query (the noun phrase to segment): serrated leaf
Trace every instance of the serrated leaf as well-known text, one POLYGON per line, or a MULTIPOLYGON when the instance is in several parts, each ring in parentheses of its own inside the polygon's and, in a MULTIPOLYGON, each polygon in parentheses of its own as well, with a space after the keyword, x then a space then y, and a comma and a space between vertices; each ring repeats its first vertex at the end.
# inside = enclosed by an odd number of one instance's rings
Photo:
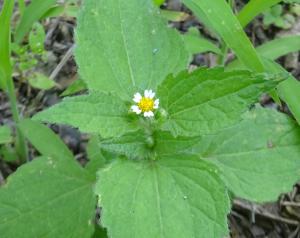
POLYGON ((143 159, 151 157, 152 155, 151 147, 153 146, 152 137, 141 130, 130 133, 128 133, 120 137, 116 138, 111 138, 99 141, 99 147, 108 152, 126 156, 129 158, 139 159, 143 159))
POLYGON ((94 212, 95 200, 92 190, 92 184, 93 182, 88 174, 74 162, 62 160, 56 161, 46 158, 40 158, 23 166, 14 174, 10 176, 6 184, 0 188, 0 228, 1 238, 10 238, 15 237, 30 238, 34 237, 57 238, 70 238, 74 237, 89 238, 93 235, 94 228, 92 220, 94 212))
POLYGON ((213 163, 223 172, 222 176, 228 188, 237 196, 259 202, 263 202, 275 200, 278 196, 281 193, 290 191, 293 185, 300 177, 300 130, 296 123, 286 116, 273 110, 259 108, 246 113, 244 117, 243 121, 230 128, 220 131, 214 135, 210 135, 192 138, 183 138, 175 139, 171 135, 163 134, 156 138, 157 147, 154 149, 160 154, 169 154, 185 153, 198 154, 201 158, 213 163))
POLYGON ((119 94, 121 98, 131 99, 135 92, 142 91, 149 88, 155 90, 160 82, 170 73, 175 73, 187 67, 188 61, 188 55, 183 46, 182 40, 179 34, 173 29, 167 28, 167 22, 160 15, 159 9, 153 5, 152 0, 147 0, 143 1, 137 0, 120 1, 92 0, 83 2, 83 9, 78 19, 78 26, 76 32, 77 47, 75 52, 76 60, 79 66, 79 71, 81 76, 86 82, 90 90, 97 90, 109 92, 115 92, 119 94))
POLYGON ((65 98, 62 102, 46 110, 41 112, 34 116, 34 119, 54 123, 64 124, 79 128, 82 132, 99 134, 105 138, 109 137, 120 136, 126 132, 137 130, 137 127, 132 118, 130 118, 129 111, 130 106, 127 106, 122 100, 115 96, 98 92, 93 92, 89 95, 65 98))
POLYGON ((156 161, 145 161, 119 160, 104 169, 99 171, 99 179, 96 185, 95 191, 100 197, 99 202, 102 209, 102 216, 101 220, 103 224, 108 230, 108 236, 118 238, 133 238, 131 237, 156 238, 220 238, 228 234, 227 220, 226 216, 230 209, 228 196, 226 190, 215 172, 213 172, 215 168, 203 161, 198 161, 191 157, 178 155, 168 158, 161 158, 156 161))
POLYGON ((259 97, 262 93, 267 92, 274 88, 279 83, 275 80, 267 80, 267 75, 256 74, 246 71, 224 72, 223 68, 207 69, 202 69, 197 70, 190 74, 183 72, 175 78, 171 76, 165 80, 158 90, 158 94, 161 101, 160 106, 167 111, 167 120, 162 127, 165 130, 171 131, 173 135, 196 136, 202 134, 212 133, 214 131, 232 125, 241 119, 241 114, 247 110, 250 105, 258 101, 259 97))

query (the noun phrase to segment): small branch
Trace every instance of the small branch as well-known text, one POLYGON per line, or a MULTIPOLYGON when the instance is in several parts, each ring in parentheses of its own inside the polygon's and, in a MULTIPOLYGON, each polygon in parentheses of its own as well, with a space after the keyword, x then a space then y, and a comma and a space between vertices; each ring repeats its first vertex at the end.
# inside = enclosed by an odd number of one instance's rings
POLYGON ((60 62, 55 69, 54 69, 49 78, 53 80, 55 79, 58 74, 61 70, 71 57, 73 55, 73 51, 75 47, 75 44, 73 44, 66 53, 60 62))
POLYGON ((271 213, 267 211, 262 207, 259 205, 252 206, 254 205, 250 203, 246 203, 240 200, 234 200, 233 205, 242 209, 263 217, 268 218, 272 220, 282 222, 291 225, 295 226, 299 226, 300 224, 298 221, 293 220, 281 217, 277 215, 271 213))

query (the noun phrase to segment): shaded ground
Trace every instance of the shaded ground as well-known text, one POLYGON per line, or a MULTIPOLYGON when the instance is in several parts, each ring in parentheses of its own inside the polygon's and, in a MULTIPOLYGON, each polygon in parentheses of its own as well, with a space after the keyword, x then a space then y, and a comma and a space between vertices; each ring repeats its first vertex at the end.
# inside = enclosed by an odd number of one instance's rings
MULTIPOLYGON (((20 75, 16 73, 14 78, 19 102, 19 108, 24 117, 29 117, 38 111, 57 103, 60 99, 59 95, 67 86, 77 78, 77 69, 72 54, 72 50, 74 45, 73 38, 73 34, 75 23, 73 18, 61 17, 43 21, 47 34, 45 45, 48 52, 48 58, 46 63, 39 63, 35 70, 43 72, 53 78, 61 87, 46 92, 32 89, 27 82, 20 80, 20 75)), ((292 191, 289 194, 281 195, 277 202, 261 205, 255 204, 242 200, 235 200, 231 213, 228 217, 231 231, 231 237, 236 238, 242 238, 246 237, 261 238, 265 237, 272 238, 292 238, 300 237, 300 185, 296 184, 292 191)), ((291 30, 285 31, 275 27, 269 27, 265 29, 262 25, 262 21, 259 17, 247 28, 247 32, 256 46, 273 39, 279 35, 285 34, 300 33, 300 19, 296 22, 291 30)), ((86 154, 85 149, 88 137, 79 133, 77 130, 63 126, 52 126, 53 130, 58 133, 80 161, 86 160, 86 154)), ((191 15, 183 22, 171 24, 183 32, 187 31, 189 27, 196 26, 202 34, 213 40, 216 40, 210 32, 191 15)), ((300 74, 299 53, 295 53, 277 60, 299 80, 300 74)), ((1 91, 0 93, 0 124, 12 124, 11 115, 7 98, 1 91)), ((216 61, 214 54, 207 54, 195 55, 192 65, 200 66, 214 66, 216 61)), ((17 168, 17 164, 8 164, 0 160, 0 183, 17 168)), ((169 4, 163 7, 174 10, 184 10, 188 12, 177 0, 169 1, 169 4)), ((270 98, 264 97, 261 102, 263 106, 277 107, 270 98)), ((35 156, 36 152, 31 148, 30 155, 31 159, 35 156)), ((277 108, 287 113, 289 112, 287 107, 277 108)), ((238 8, 243 4, 241 3, 237 5, 238 8)))

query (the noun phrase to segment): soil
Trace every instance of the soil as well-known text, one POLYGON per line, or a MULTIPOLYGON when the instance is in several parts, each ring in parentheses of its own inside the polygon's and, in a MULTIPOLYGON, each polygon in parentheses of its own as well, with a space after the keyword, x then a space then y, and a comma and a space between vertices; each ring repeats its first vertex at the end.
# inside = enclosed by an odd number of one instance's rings
MULTIPOLYGON (((41 110, 59 102, 61 99, 60 95, 64 89, 74 81, 77 77, 77 69, 72 52, 74 45, 74 28, 76 24, 76 19, 69 17, 60 17, 42 21, 47 33, 45 44, 48 54, 46 62, 40 62, 33 70, 45 73, 53 78, 61 87, 46 91, 41 91, 31 88, 27 82, 21 79, 19 74, 15 73, 14 78, 15 86, 19 104, 19 109, 23 117, 29 117, 41 110)), ((240 199, 234 200, 232 210, 228 217, 231 234, 231 238, 293 238, 300 237, 300 184, 296 184, 290 193, 281 195, 276 202, 264 204, 256 204, 240 199)), ((272 26, 265 28, 262 23, 262 17, 258 17, 247 27, 246 32, 256 46, 267 42, 281 35, 290 34, 300 34, 300 19, 297 20, 292 29, 284 30, 272 26)), ((82 134, 77 130, 69 127, 58 125, 49 125, 64 141, 76 156, 77 160, 83 163, 87 160, 86 155, 86 145, 89 138, 86 134, 82 134)), ((179 0, 170 0, 162 7, 170 10, 183 11, 191 14, 187 19, 181 22, 173 22, 169 24, 184 33, 193 26, 197 27, 201 33, 213 41, 217 41, 213 35, 181 4, 179 0)), ((300 72, 299 53, 295 53, 278 59, 278 62, 290 72, 298 79, 300 78, 300 72)), ((1 90, 0 95, 0 125, 13 125, 9 103, 5 94, 1 90)), ((214 66, 216 61, 215 57, 212 53, 195 55, 191 65, 200 66, 214 66)), ((0 159, 0 184, 4 182, 5 178, 15 171, 19 167, 17 163, 7 163, 0 159)), ((274 107, 286 113, 289 113, 287 106, 278 107, 268 96, 264 96, 261 101, 262 106, 274 107)), ((30 150, 30 159, 32 159, 38 154, 32 147, 30 150)), ((236 1, 238 10, 244 5, 244 1, 236 1)), ((228 59, 228 62, 232 59, 231 55, 228 59)))

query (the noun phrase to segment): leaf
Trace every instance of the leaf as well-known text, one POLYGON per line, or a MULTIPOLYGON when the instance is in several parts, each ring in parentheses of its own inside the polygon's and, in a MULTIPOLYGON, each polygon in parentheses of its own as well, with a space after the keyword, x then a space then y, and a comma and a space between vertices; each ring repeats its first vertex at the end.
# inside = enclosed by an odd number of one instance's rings
POLYGON ((101 140, 99 142, 99 147, 106 151, 119 155, 123 155, 129 158, 136 159, 142 159, 149 158, 153 157, 152 151, 153 143, 154 143, 152 138, 151 135, 147 135, 144 131, 141 130, 130 133, 128 133, 120 137, 101 140))
POLYGON ((269 91, 276 87, 277 83, 274 75, 270 76, 273 80, 267 80, 268 76, 260 74, 259 75, 246 71, 224 72, 223 68, 207 69, 202 68, 197 70, 190 74, 183 72, 175 78, 171 77, 167 78, 158 90, 158 94, 161 101, 160 105, 167 112, 167 118, 161 127, 165 130, 171 131, 173 135, 194 136, 210 133, 216 130, 232 125, 241 119, 241 114, 247 110, 250 105, 258 101, 259 96, 263 93, 269 91))
POLYGON ((31 31, 29 35, 29 44, 31 49, 33 53, 40 54, 45 50, 44 48, 44 44, 46 36, 45 29, 44 31, 43 25, 39 24, 41 23, 35 22, 37 23, 34 23, 31 31))
POLYGON ((253 46, 244 31, 237 18, 236 18, 227 2, 223 0, 183 0, 182 2, 189 8, 193 11, 196 16, 202 20, 203 18, 205 23, 209 22, 209 24, 213 29, 235 53, 240 60, 246 66, 253 71, 264 72, 263 64, 261 62, 253 46))
POLYGON ((93 181, 87 173, 74 162, 67 160, 52 160, 48 158, 39 158, 21 167, 18 171, 8 178, 7 183, 0 190, 0 232, 2 238, 22 237, 23 238, 41 237, 50 238, 69 238, 73 237, 90 238, 94 231, 94 226, 92 220, 94 214, 95 200, 92 190, 92 185, 93 181))
POLYGON ((35 75, 30 78, 29 79, 29 83, 32 87, 43 90, 48 90, 56 86, 56 83, 48 77, 45 75, 40 73, 36 73, 35 75))
POLYGON ((3 4, 2 10, 0 16, 1 27, 0 28, 0 43, 1 41, 0 48, 0 86, 1 90, 6 88, 7 81, 10 80, 12 69, 10 61, 10 53, 11 55, 10 48, 11 43, 10 41, 11 37, 10 36, 10 23, 11 17, 13 10, 14 4, 14 0, 10 0, 12 1, 5 1, 3 4))
POLYGON ((227 220, 226 216, 230 209, 229 200, 226 190, 215 172, 213 172, 215 168, 203 161, 197 161, 191 156, 177 156, 161 158, 156 161, 144 161, 118 160, 105 169, 100 170, 98 174, 99 178, 95 188, 96 194, 99 194, 99 204, 102 208, 102 216, 101 221, 108 231, 108 236, 116 238, 133 238, 131 237, 156 238, 204 238, 208 237, 213 238, 220 238, 228 234, 227 220))
POLYGON ((203 159, 215 164, 222 172, 222 177, 228 187, 236 196, 259 202, 263 202, 276 200, 279 194, 290 191, 293 185, 300 177, 300 129, 292 120, 285 115, 269 109, 259 108, 246 113, 243 120, 230 128, 219 131, 213 135, 191 138, 182 138, 176 139, 167 134, 163 134, 156 138, 157 146, 155 149, 158 154, 175 154, 182 153, 197 154, 203 159))
MULTIPOLYGON (((286 102, 293 115, 296 119, 299 125, 300 125, 300 106, 299 108, 300 100, 300 82, 290 74, 287 80, 279 84, 277 90, 280 97, 285 102, 286 102)), ((264 62, 268 71, 274 73, 288 73, 285 69, 275 62, 267 60, 264 60, 264 62)))
POLYGON ((188 51, 191 55, 199 53, 210 51, 217 54, 221 54, 221 52, 219 48, 211 42, 203 37, 199 34, 197 29, 190 29, 188 33, 184 34, 183 37, 184 43, 188 51))
POLYGON ((11 129, 7 126, 0 126, 0 144, 4 144, 12 142, 11 129))
POLYGON ((127 100, 131 99, 134 93, 148 89, 156 90, 157 86, 170 73, 176 73, 183 69, 187 68, 188 60, 188 55, 183 46, 182 40, 179 34, 173 29, 168 28, 165 20, 160 16, 160 12, 153 4, 151 0, 142 1, 138 0, 119 1, 93 0, 83 2, 83 9, 78 19, 78 26, 76 32, 76 39, 77 45, 75 53, 76 59, 81 77, 85 80, 90 90, 94 90, 117 93, 120 97, 127 100))
POLYGON ((154 3, 158 6, 162 5, 165 1, 166 0, 153 0, 154 3))
MULTIPOLYGON (((300 36, 292 35, 288 36, 287 36, 280 38, 275 39, 259 46, 256 49, 259 54, 265 58, 272 60, 274 60, 280 57, 290 53, 299 51, 300 50, 300 46, 299 42, 300 40, 300 36)), ((227 69, 231 70, 234 69, 243 69, 247 68, 243 66, 239 60, 235 60, 233 61, 227 65, 227 69)), ((262 59, 265 66, 266 66, 264 61, 266 60, 262 59)))
POLYGON ((64 159, 66 158, 74 161, 74 157, 72 153, 59 137, 48 127, 38 122, 29 119, 25 119, 18 124, 18 128, 22 131, 23 134, 40 153, 44 156, 48 156, 57 159, 64 159))
POLYGON ((189 16, 190 15, 184 12, 179 11, 167 10, 163 9, 165 10, 160 10, 162 16, 169 21, 179 22, 187 20, 189 16))
POLYGON ((115 96, 99 92, 93 92, 89 95, 80 96, 74 97, 66 98, 60 103, 47 110, 41 112, 34 116, 34 120, 40 120, 52 123, 59 123, 73 126, 79 128, 82 132, 89 133, 99 134, 105 138, 109 137, 120 136, 127 132, 137 130, 137 126, 134 120, 138 117, 131 118, 129 112, 130 106, 125 105, 125 103, 117 97, 115 96))
POLYGON ((283 0, 250 0, 239 13, 237 17, 243 27, 246 27, 256 16, 272 7, 274 5, 275 5, 283 0))
POLYGON ((300 49, 300 36, 298 35, 289 35, 291 36, 287 36, 280 38, 275 39, 264 44, 258 47, 257 46, 257 51, 263 56, 268 59, 274 60, 280 57, 290 53, 299 51, 300 49))
POLYGON ((25 35, 29 32, 33 24, 41 18, 56 2, 56 0, 42 0, 44 1, 37 0, 33 0, 25 9, 23 14, 17 27, 15 32, 14 39, 16 43, 20 43, 23 39, 25 35))
POLYGON ((111 155, 107 153, 103 152, 102 148, 100 146, 100 141, 99 136, 95 135, 93 136, 92 136, 88 143, 86 150, 88 157, 89 161, 86 166, 85 168, 92 174, 95 176, 96 176, 96 172, 101 168, 102 168, 109 162, 114 159, 114 156, 111 155))
POLYGON ((69 96, 79 92, 83 91, 87 89, 85 82, 81 79, 76 79, 72 84, 68 86, 68 88, 59 96, 69 96))
POLYGON ((8 162, 14 162, 18 160, 19 159, 18 156, 16 149, 14 148, 10 145, 5 145, 1 147, 0 148, 0 155, 2 160, 8 162))

